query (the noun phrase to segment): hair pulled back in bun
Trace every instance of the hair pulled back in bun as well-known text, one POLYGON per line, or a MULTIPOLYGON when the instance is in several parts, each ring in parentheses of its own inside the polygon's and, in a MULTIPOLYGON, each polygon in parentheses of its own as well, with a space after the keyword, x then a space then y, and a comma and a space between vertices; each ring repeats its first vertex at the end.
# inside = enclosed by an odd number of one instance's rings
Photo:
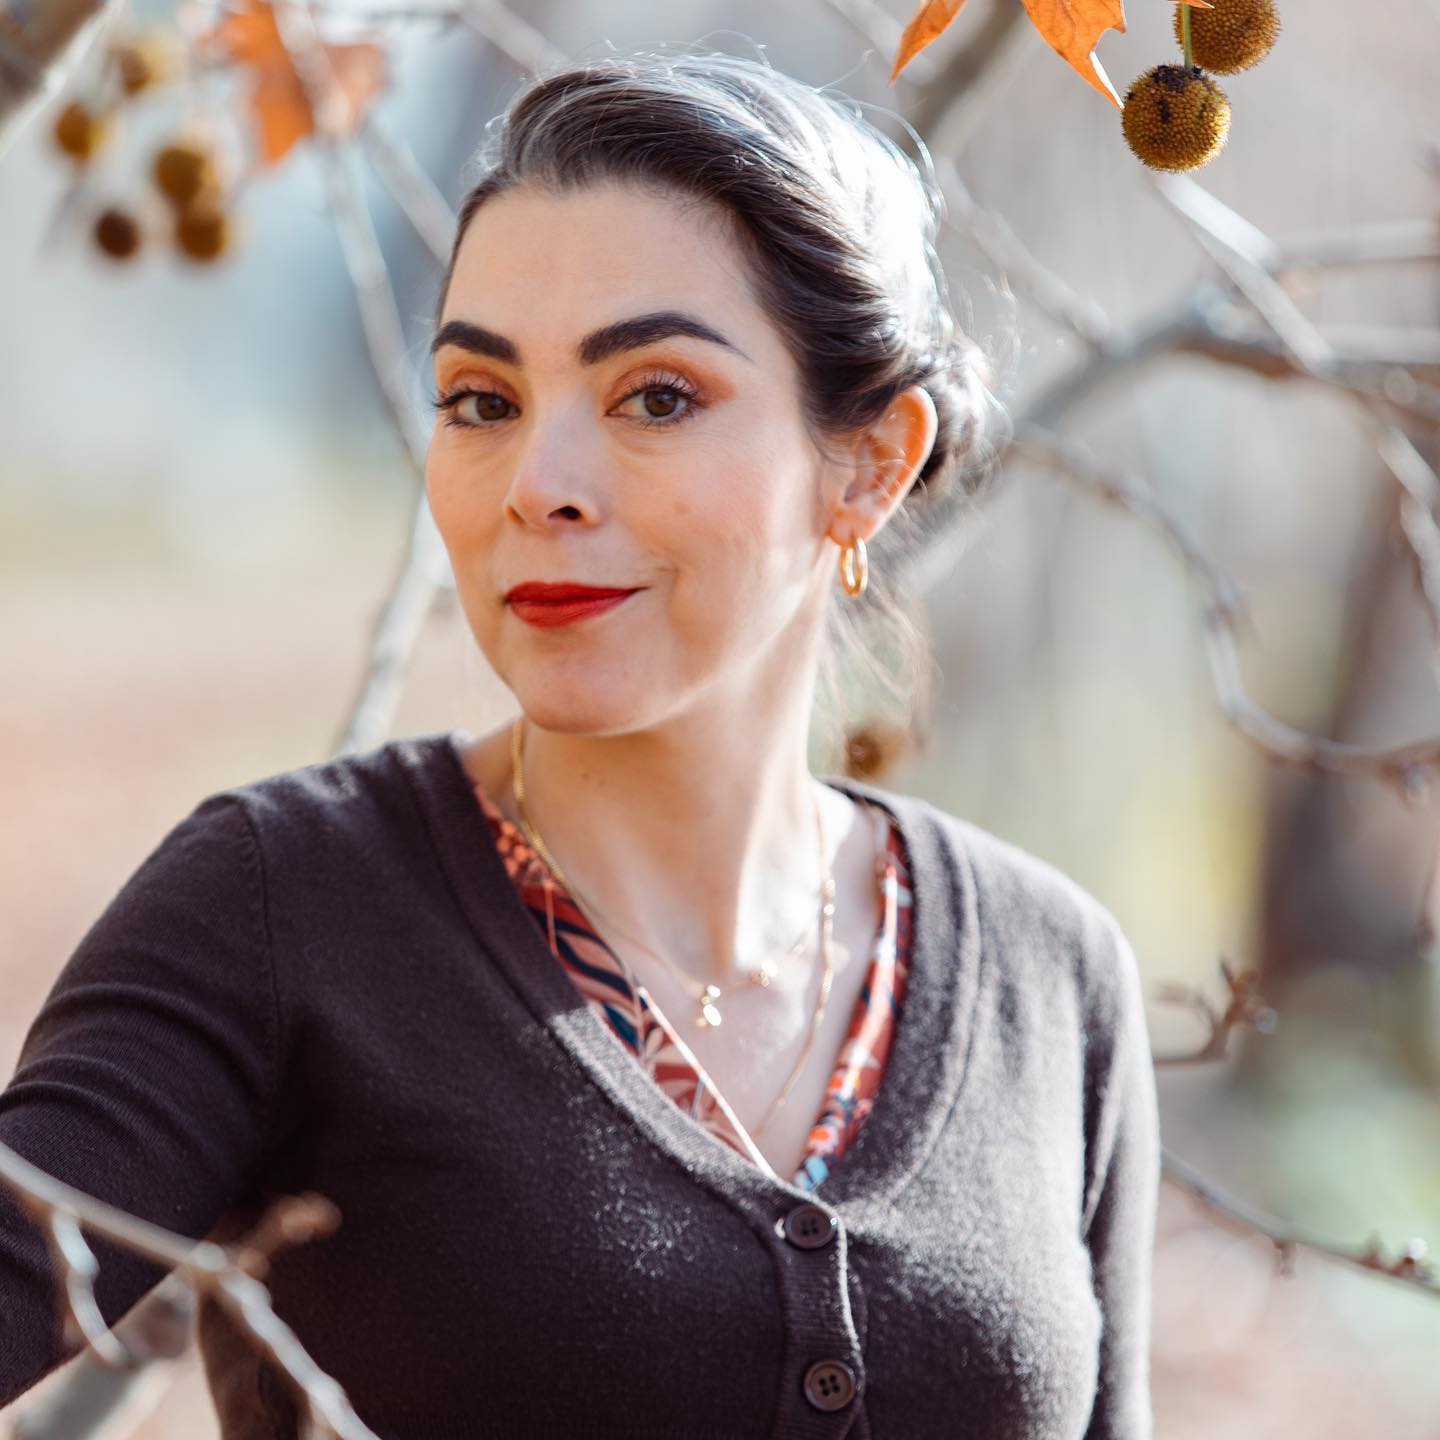
MULTIPOLYGON (((716 53, 667 56, 650 52, 583 63, 532 81, 494 122, 471 164, 473 181, 461 204, 454 244, 436 309, 438 323, 467 224, 487 199, 522 183, 565 191, 598 182, 622 181, 712 202, 728 212, 762 306, 798 365, 804 418, 817 447, 858 435, 881 418, 896 397, 915 384, 924 386, 937 408, 937 438, 897 516, 911 516, 909 524, 888 523, 871 546, 870 584, 860 602, 837 596, 820 674, 830 745, 844 771, 873 778, 886 768, 873 745, 847 744, 845 715, 855 714, 858 736, 894 731, 895 725, 863 714, 881 691, 911 710, 899 727, 918 741, 914 693, 928 687, 928 647, 903 597, 903 577, 912 553, 988 483, 991 468, 980 460, 985 414, 993 398, 987 358, 954 321, 934 244, 941 206, 939 190, 891 140, 864 119, 854 101, 792 78, 761 60, 716 53), (845 699, 835 650, 859 661, 862 693, 845 699), (879 661, 886 650, 893 652, 890 670, 879 661)), ((893 742, 882 753, 893 759, 907 747, 893 742)))

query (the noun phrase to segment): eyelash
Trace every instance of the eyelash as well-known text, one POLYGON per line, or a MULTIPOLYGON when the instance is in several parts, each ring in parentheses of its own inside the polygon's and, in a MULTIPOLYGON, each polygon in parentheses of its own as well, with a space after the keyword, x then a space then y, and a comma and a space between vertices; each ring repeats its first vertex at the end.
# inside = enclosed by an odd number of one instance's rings
MULTIPOLYGON (((647 376, 618 403, 624 403, 651 390, 669 390, 682 397, 686 403, 685 409, 677 416, 663 418, 643 417, 625 417, 646 428, 664 428, 677 426, 692 418, 703 408, 697 392, 688 384, 676 376, 662 372, 647 376)), ((505 398, 496 392, 467 388, 458 388, 429 402, 433 409, 443 413, 442 423, 455 428, 475 430, 493 427, 500 422, 492 421, 478 423, 457 419, 453 408, 464 398, 505 398)))

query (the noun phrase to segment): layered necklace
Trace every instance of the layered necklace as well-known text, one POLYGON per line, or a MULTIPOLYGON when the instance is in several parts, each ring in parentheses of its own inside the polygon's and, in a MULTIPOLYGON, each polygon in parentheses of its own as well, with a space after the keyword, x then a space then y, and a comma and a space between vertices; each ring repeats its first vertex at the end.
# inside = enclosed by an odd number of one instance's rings
MULTIPOLYGON (((665 964, 691 991, 697 983, 666 956, 611 923, 597 907, 584 897, 564 874, 531 819, 526 806, 523 761, 523 739, 525 715, 518 715, 511 730, 512 787, 522 827, 529 843, 580 907, 603 922, 607 930, 623 937, 642 952, 665 964)), ((819 921, 823 976, 805 1047, 784 1088, 759 1126, 750 1133, 757 1137, 787 1096, 804 1067, 819 1028, 833 980, 833 924, 835 909, 835 884, 828 860, 822 816, 818 798, 813 796, 822 881, 819 921)), ((695 991, 698 1007, 694 1022, 701 1027, 717 1027, 723 1022, 719 1004, 726 991, 713 984, 703 984, 695 991)), ((749 973, 749 984, 768 987, 777 973, 775 961, 767 959, 749 973)), ((784 955, 786 960, 803 948, 811 929, 807 923, 806 930, 784 955)))

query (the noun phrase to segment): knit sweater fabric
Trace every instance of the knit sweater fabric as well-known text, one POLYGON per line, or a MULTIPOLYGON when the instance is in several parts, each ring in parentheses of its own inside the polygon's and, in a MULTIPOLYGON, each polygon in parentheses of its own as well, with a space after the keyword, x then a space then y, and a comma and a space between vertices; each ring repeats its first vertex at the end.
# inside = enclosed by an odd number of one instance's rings
MULTIPOLYGON (((0 1096, 0 1141, 60 1180, 188 1237, 233 1238, 276 1196, 318 1190, 337 1204, 343 1221, 331 1236, 280 1252, 268 1278, 276 1311, 382 1440, 627 1437, 679 1440, 1149 1440, 1150 1263, 1159 1177, 1158 1113, 1137 961, 1113 914, 1055 866, 925 800, 848 778, 825 783, 889 811, 910 862, 912 939, 907 994, 872 1112, 818 1190, 804 1190, 722 1143, 663 1092, 611 1033, 550 952, 508 874, 450 731, 266 777, 207 796, 166 834, 79 942, 26 1034, 15 1075, 0 1096)), ((40 1232, 0 1186, 0 1404, 8 1403, 75 1352, 61 1342, 53 1272, 40 1232)), ((209 1300, 201 1308, 200 1343, 225 1440, 299 1436, 301 1414, 288 1384, 209 1300)), ((164 1274, 160 1267, 95 1236, 100 1313, 113 1324, 164 1274)))

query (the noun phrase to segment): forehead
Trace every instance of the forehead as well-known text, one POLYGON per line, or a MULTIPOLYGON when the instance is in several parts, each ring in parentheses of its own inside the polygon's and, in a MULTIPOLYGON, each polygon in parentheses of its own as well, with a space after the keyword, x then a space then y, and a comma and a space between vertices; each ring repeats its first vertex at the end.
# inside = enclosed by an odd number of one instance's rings
POLYGON ((488 199, 471 219, 458 252, 445 307, 445 318, 474 318, 505 332, 566 338, 596 322, 638 310, 681 309, 701 313, 714 323, 725 321, 754 341, 765 325, 728 212, 716 204, 672 192, 662 193, 632 185, 605 182, 562 193, 522 185, 488 199))

